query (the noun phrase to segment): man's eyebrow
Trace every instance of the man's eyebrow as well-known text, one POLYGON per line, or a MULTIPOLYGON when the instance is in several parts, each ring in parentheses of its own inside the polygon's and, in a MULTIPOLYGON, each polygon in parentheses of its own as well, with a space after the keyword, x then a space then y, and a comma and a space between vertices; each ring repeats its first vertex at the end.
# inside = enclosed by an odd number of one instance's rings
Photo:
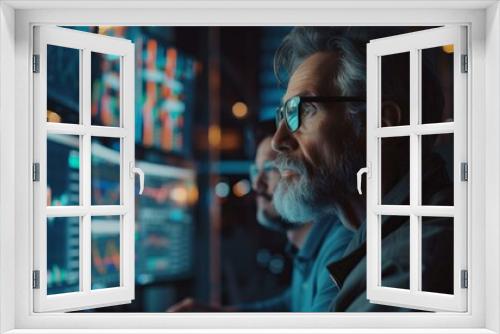
POLYGON ((304 90, 302 91, 301 91, 297 94, 292 95, 287 99, 285 101, 284 96, 283 96, 282 100, 281 98, 281 103, 284 103, 289 99, 295 96, 299 96, 303 97, 308 96, 314 96, 318 95, 317 93, 311 90, 304 90))

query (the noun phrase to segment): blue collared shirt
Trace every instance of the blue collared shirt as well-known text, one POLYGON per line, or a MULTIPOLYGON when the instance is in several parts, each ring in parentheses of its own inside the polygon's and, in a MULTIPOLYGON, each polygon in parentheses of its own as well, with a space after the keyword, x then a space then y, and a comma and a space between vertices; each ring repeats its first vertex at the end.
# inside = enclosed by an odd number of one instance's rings
POLYGON ((330 262, 335 261, 341 258, 349 242, 353 238, 353 233, 345 228, 336 216, 313 223, 310 231, 302 248, 294 255, 292 281, 290 293, 290 311, 297 312, 327 312, 332 301, 336 296, 338 292, 338 288, 331 281, 327 266, 330 262))
POLYGON ((346 229, 336 217, 331 217, 314 223, 302 248, 298 251, 288 247, 293 259, 292 281, 290 288, 279 295, 271 299, 238 305, 239 311, 268 312, 282 312, 286 311, 301 312, 327 312, 332 301, 339 291, 337 286, 331 281, 327 267, 328 263, 340 259, 353 236, 352 232, 346 229))

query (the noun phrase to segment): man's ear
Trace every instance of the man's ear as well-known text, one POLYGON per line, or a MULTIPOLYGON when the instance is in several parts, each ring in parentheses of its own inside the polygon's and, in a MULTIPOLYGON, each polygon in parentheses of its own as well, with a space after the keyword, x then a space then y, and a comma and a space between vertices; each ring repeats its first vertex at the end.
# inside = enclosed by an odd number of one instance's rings
POLYGON ((400 107, 396 102, 390 100, 382 102, 382 119, 381 117, 382 127, 398 126, 401 125, 402 117, 402 111, 400 107))

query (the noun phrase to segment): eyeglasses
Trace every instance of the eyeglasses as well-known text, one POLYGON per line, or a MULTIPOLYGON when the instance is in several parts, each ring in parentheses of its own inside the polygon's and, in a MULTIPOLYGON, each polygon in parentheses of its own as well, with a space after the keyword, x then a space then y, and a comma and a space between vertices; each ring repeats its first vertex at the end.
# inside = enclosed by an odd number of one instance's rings
POLYGON ((285 119, 286 124, 290 132, 294 132, 298 130, 300 126, 301 122, 300 118, 301 110, 303 103, 312 102, 364 102, 367 100, 363 97, 351 96, 303 96, 305 97, 298 96, 294 96, 289 99, 283 104, 278 107, 276 111, 276 128, 278 128, 282 120, 285 119))
POLYGON ((256 164, 252 164, 251 163, 249 172, 251 181, 252 183, 255 182, 259 174, 262 172, 267 176, 270 172, 277 171, 278 169, 273 161, 266 160, 263 164, 262 168, 260 169, 258 168, 256 164))

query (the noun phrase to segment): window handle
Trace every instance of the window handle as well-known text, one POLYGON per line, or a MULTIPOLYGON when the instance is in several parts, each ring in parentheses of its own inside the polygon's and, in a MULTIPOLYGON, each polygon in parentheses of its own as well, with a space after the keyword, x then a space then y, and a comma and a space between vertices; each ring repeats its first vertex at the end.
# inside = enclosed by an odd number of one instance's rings
POLYGON ((357 173, 357 189, 359 194, 361 195, 362 193, 361 184, 362 186, 362 175, 364 174, 368 175, 367 176, 368 179, 371 175, 371 172, 370 163, 367 163, 367 167, 361 168, 357 173))
POLYGON ((139 175, 139 194, 140 196, 143 192, 144 188, 144 173, 141 168, 135 167, 135 166, 134 162, 130 162, 130 177, 133 178, 135 177, 135 174, 139 175))

